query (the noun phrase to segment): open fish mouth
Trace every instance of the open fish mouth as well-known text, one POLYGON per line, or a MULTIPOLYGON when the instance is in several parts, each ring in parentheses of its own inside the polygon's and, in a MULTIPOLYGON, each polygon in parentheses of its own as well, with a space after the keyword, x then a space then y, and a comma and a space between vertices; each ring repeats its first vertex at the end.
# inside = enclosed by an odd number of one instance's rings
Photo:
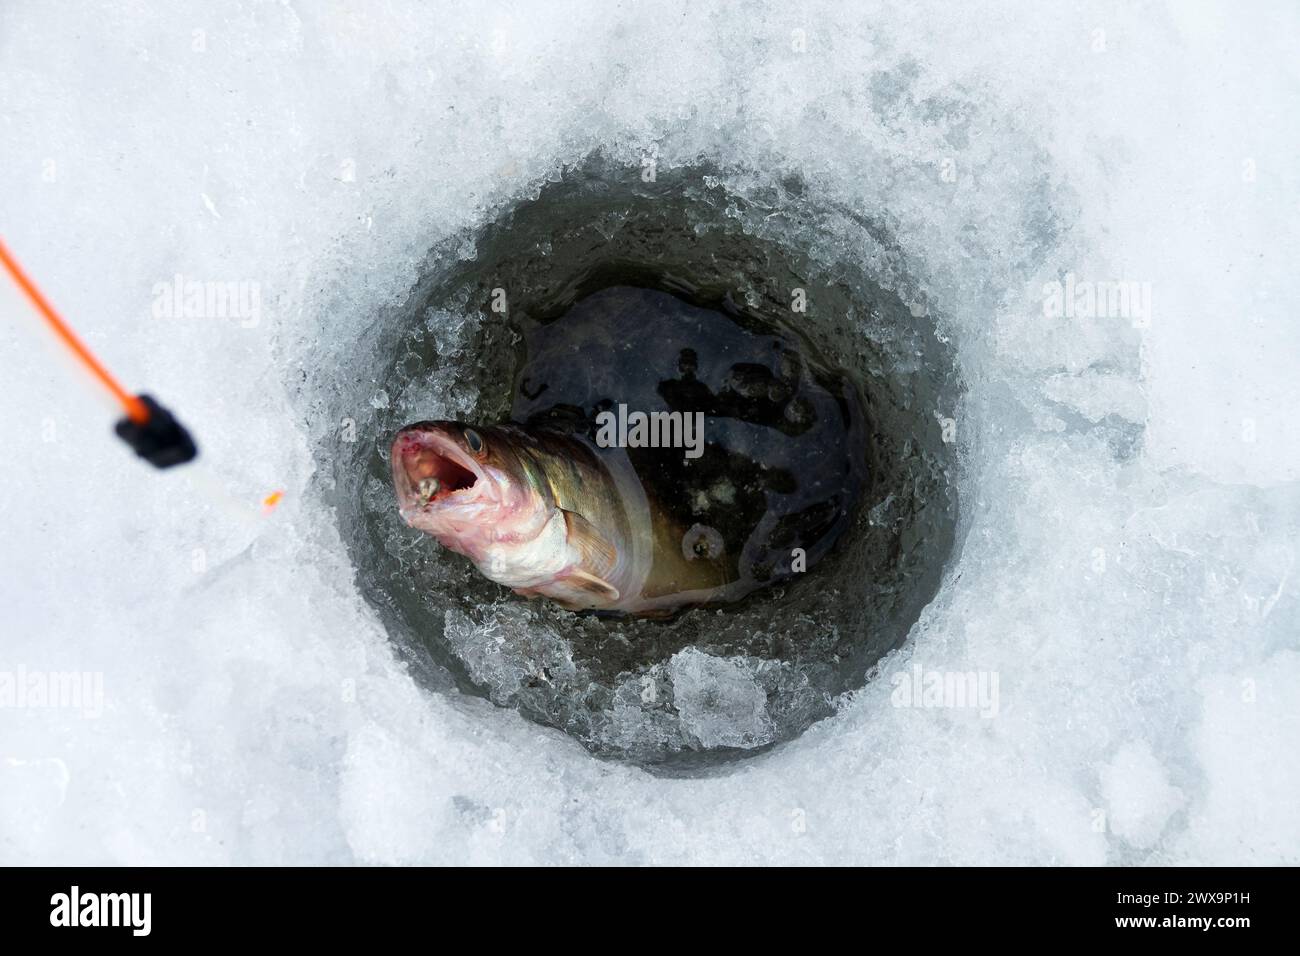
POLYGON ((413 469, 423 476, 413 482, 417 497, 426 506, 445 499, 461 492, 473 489, 479 478, 474 473, 458 464, 449 457, 433 453, 425 453, 408 466, 408 473, 413 469))
POLYGON ((452 440, 435 431, 424 430, 415 426, 400 432, 394 441, 392 459, 394 478, 401 494, 402 510, 404 514, 418 510, 428 509, 453 499, 463 501, 476 497, 475 491, 489 485, 478 464, 452 440))

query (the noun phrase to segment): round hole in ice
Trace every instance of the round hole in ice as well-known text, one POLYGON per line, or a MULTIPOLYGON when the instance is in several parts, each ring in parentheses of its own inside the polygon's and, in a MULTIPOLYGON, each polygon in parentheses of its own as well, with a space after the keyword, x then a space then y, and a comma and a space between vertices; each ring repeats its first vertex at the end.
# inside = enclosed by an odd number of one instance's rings
MULTIPOLYGON (((811 197, 798 177, 754 183, 741 194, 706 166, 661 171, 653 178, 595 157, 476 231, 432 251, 407 302, 380 317, 374 328, 377 382, 359 375, 357 389, 387 394, 384 404, 356 399, 358 441, 321 450, 334 478, 340 526, 354 560, 360 588, 431 689, 477 693, 573 736, 595 753, 669 769, 690 770, 790 740, 833 710, 835 696, 863 685, 877 659, 900 643, 938 587, 956 528, 956 461, 942 410, 954 408, 961 390, 953 354, 934 332, 933 309, 893 268, 888 278, 870 267, 894 254, 886 228, 811 197), (393 432, 413 420, 440 418, 493 424, 546 405, 521 399, 518 385, 563 335, 529 339, 529 330, 564 327, 564 318, 594 296, 628 286, 648 288, 759 323, 756 335, 797 336, 793 350, 840 375, 861 395, 869 478, 845 505, 844 529, 806 573, 781 574, 734 605, 694 609, 666 621, 577 615, 545 602, 527 602, 479 575, 469 562, 400 522, 389 483, 386 456, 393 432), (856 244, 874 255, 846 256, 856 244)), ((577 337, 583 369, 604 369, 628 342, 625 329, 605 344, 609 363, 600 361, 600 346, 577 337)), ((702 519, 698 539, 726 548, 726 536, 702 519)), ((697 349, 675 352, 688 363, 710 358, 707 330, 697 349)), ((737 490, 709 485, 692 492, 724 501, 737 490)), ((808 414, 795 395, 786 395, 782 415, 808 414)))

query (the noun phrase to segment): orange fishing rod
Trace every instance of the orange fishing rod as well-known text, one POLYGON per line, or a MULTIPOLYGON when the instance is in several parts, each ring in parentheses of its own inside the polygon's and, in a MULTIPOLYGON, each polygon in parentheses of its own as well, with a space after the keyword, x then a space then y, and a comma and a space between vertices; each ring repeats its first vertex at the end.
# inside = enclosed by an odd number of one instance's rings
POLYGON ((138 455, 157 467, 164 468, 192 460, 197 454, 197 449, 189 433, 168 411, 146 394, 134 395, 127 392, 73 331, 24 271, 0 239, 0 262, 38 311, 61 342, 98 382, 102 384, 122 407, 126 416, 115 425, 115 432, 132 447, 138 455))

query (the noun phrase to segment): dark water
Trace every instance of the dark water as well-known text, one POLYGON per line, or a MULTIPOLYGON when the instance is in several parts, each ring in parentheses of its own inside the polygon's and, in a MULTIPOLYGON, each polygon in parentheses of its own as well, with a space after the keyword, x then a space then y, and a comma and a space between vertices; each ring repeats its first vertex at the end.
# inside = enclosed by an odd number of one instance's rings
POLYGON ((861 390, 844 372, 835 370, 795 332, 747 315, 728 300, 710 308, 667 292, 632 286, 614 286, 591 293, 554 320, 530 324, 525 333, 526 360, 517 374, 511 418, 524 425, 575 429, 596 441, 599 413, 625 410, 703 415, 703 449, 693 458, 680 448, 627 448, 627 454, 662 518, 696 538, 695 548, 711 548, 725 565, 729 600, 813 569, 848 529, 868 481, 868 424, 861 390))

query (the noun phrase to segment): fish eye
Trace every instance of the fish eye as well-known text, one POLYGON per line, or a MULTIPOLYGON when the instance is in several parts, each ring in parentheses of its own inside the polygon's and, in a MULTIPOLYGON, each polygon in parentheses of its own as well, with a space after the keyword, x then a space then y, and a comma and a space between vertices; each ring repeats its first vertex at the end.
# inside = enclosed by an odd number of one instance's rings
POLYGON ((479 434, 472 429, 466 429, 463 434, 468 447, 474 454, 478 454, 482 452, 484 445, 483 440, 479 434))

